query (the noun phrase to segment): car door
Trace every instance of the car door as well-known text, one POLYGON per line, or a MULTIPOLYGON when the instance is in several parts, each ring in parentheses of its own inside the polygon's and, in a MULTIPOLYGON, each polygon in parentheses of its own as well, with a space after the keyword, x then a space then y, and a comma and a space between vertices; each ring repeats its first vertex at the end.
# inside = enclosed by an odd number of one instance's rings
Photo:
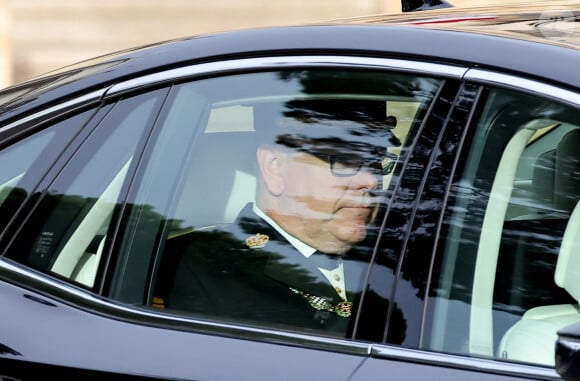
MULTIPOLYGON (((390 369, 392 360, 404 358, 415 364, 423 364, 424 371, 448 379, 507 379, 525 377, 532 379, 560 379, 554 370, 556 331, 579 320, 575 275, 579 191, 578 94, 553 85, 478 69, 471 69, 439 136, 429 139, 430 132, 423 138, 434 142, 432 152, 426 153, 421 138, 410 160, 416 155, 417 164, 428 166, 425 178, 406 180, 403 172, 402 187, 391 216, 386 219, 383 241, 383 259, 377 254, 377 268, 370 280, 369 290, 385 294, 384 273, 396 279, 396 288, 390 288, 389 322, 384 334, 386 345, 373 348, 375 356, 364 364, 357 376, 366 380, 381 369, 390 369), (385 265, 394 241, 402 250, 403 256, 385 265), (411 228, 400 228, 407 223, 411 228)), ((421 374, 421 367, 409 365, 408 374, 421 374)))
MULTIPOLYGON (((392 247, 385 258, 375 251, 383 217, 390 215, 391 197, 402 195, 405 187, 417 189, 431 163, 422 163, 415 152, 422 143, 424 159, 439 138, 460 87, 461 67, 388 59, 336 56, 313 57, 303 56, 234 60, 190 66, 119 83, 108 89, 99 107, 88 110, 90 117, 78 112, 60 114, 55 121, 32 123, 33 129, 14 123, 13 131, 26 130, 32 141, 60 121, 76 128, 61 148, 46 145, 50 160, 33 161, 3 182, 4 233, 2 237, 2 301, 11 313, 2 317, 3 376, 26 379, 37 369, 48 375, 112 376, 176 379, 271 379, 282 374, 291 379, 306 379, 314 375, 335 379, 348 379, 368 358, 372 342, 382 342, 386 319, 393 323, 400 315, 387 305, 396 276, 385 277, 376 300, 359 290, 347 290, 377 310, 360 307, 340 313, 308 298, 302 301, 309 323, 280 316, 263 319, 261 298, 247 299, 234 295, 241 280, 222 276, 239 268, 219 260, 236 245, 231 228, 242 208, 256 199, 255 141, 264 137, 255 110, 265 103, 310 99, 370 99, 384 103, 383 128, 395 136, 380 154, 379 216, 361 250, 363 257, 386 261, 389 272, 399 260, 406 238, 392 247), (202 289, 195 281, 178 284, 175 280, 181 251, 172 251, 184 239, 204 256, 193 265, 205 266, 207 273, 217 273, 223 282, 202 289), (350 323, 346 331, 329 331, 323 325, 338 315, 350 323), (174 303, 176 292, 196 295, 189 304, 174 303), (215 302, 227 306, 217 310, 206 308, 215 302), (321 326, 311 327, 312 316, 321 326)), ((0 160, 11 161, 11 147, 31 145, 17 133, 5 143, 0 160)), ((245 251, 251 255, 263 242, 263 232, 248 230, 245 251)), ((352 260, 359 282, 371 274, 370 261, 352 260)), ((328 113, 337 121, 344 110, 334 109, 328 113)), ((391 363, 402 374, 408 365, 391 363)), ((341 155, 353 154, 346 147, 341 155)))

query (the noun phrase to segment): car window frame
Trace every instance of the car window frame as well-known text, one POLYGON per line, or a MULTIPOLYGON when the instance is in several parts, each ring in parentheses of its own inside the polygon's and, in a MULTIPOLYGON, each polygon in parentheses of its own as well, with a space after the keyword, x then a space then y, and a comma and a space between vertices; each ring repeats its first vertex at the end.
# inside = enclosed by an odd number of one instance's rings
MULTIPOLYGON (((517 91, 551 100, 577 108, 580 107, 580 95, 564 87, 551 83, 545 83, 538 80, 492 70, 471 68, 467 72, 463 79, 465 83, 482 89, 486 86, 517 91)), ((463 354, 447 354, 439 352, 434 352, 419 345, 416 352, 414 348, 408 348, 422 361, 429 361, 466 369, 481 369, 483 363, 489 372, 526 377, 543 377, 549 379, 560 379, 555 369, 539 365, 504 362, 491 359, 466 357, 468 356, 463 354)), ((423 244, 426 249, 432 250, 430 255, 432 261, 437 248, 437 243, 441 238, 441 226, 449 195, 449 187, 443 195, 442 203, 443 207, 433 214, 433 220, 439 220, 434 236, 427 238, 418 232, 414 232, 409 238, 409 242, 413 242, 413 247, 419 247, 423 244)), ((378 357, 387 358, 391 356, 396 356, 397 348, 386 343, 372 347, 378 357)), ((457 140, 457 145, 453 148, 454 161, 453 170, 450 174, 452 178, 464 143, 463 138, 457 140)), ((470 114, 467 119, 461 135, 464 137, 473 128, 471 120, 474 116, 470 114)), ((427 177, 432 177, 437 171, 436 166, 432 165, 425 172, 427 177)), ((429 267, 424 279, 429 282, 433 268, 429 267)), ((476 110, 479 102, 475 101, 472 111, 476 110)), ((424 304, 424 308, 427 308, 428 299, 424 304)), ((426 309, 423 313, 423 319, 426 315, 426 309)), ((409 223, 413 223, 414 216, 409 223)))
MULTIPOLYGON (((538 100, 551 101, 565 106, 569 106, 573 109, 580 109, 580 94, 579 94, 557 84, 549 83, 520 76, 494 72, 482 69, 470 69, 465 76, 466 81, 479 85, 483 88, 496 89, 502 89, 536 97, 538 100)), ((480 320, 484 315, 480 313, 475 313, 471 311, 471 322, 472 326, 470 335, 474 336, 480 335, 488 324, 480 320), (478 325, 475 329, 473 325, 478 325)), ((554 369, 541 364, 530 364, 524 365, 536 369, 539 374, 546 372, 551 374, 554 369)), ((473 130, 476 125, 469 125, 466 130, 473 130)), ((510 138, 508 144, 512 143, 515 137, 515 135, 510 138)), ((520 365, 512 361, 512 364, 520 365)), ((493 319, 490 314, 488 318, 493 319)), ((479 263, 479 254, 477 260, 479 263)))
MULTIPOLYGON (((417 307, 406 307, 409 298, 397 296, 407 287, 403 284, 409 279, 409 274, 405 274, 404 268, 415 252, 419 252, 412 264, 417 265, 416 260, 421 260, 416 270, 410 271, 414 275, 413 283, 426 285, 428 281, 433 253, 432 248, 435 236, 435 230, 429 234, 423 224, 428 220, 432 229, 436 229, 440 220, 437 213, 423 207, 421 203, 426 201, 429 206, 443 198, 444 186, 430 183, 430 173, 435 169, 439 171, 436 180, 448 175, 451 167, 438 165, 436 153, 449 151, 439 145, 443 136, 450 130, 456 130, 461 123, 465 123, 473 103, 473 90, 466 91, 464 82, 448 80, 434 100, 432 107, 424 121, 413 145, 401 170, 401 178, 394 192, 390 207, 384 218, 382 230, 375 259, 371 268, 367 289, 376 290, 375 293, 390 295, 390 303, 363 305, 367 315, 371 316, 388 307, 382 342, 410 348, 419 348, 424 315, 424 302, 419 302, 417 307), (395 312, 403 316, 420 316, 415 323, 415 340, 411 343, 397 342, 397 333, 401 328, 397 321, 395 312), (391 263, 394 280, 390 291, 379 274, 388 259, 391 263)), ((423 292, 428 289, 423 285, 423 292)), ((401 340, 408 341, 406 336, 401 340)))
MULTIPOLYGON (((248 70, 263 69, 277 70, 281 68, 326 67, 334 68, 349 67, 367 67, 372 70, 385 70, 448 79, 459 80, 467 70, 464 66, 453 64, 430 63, 426 61, 340 55, 322 55, 320 56, 291 56, 252 58, 193 65, 128 80, 112 86, 107 90, 103 99, 106 103, 148 89, 180 82, 214 73, 228 73, 248 70)), ((301 334, 285 333, 265 329, 210 322, 189 318, 177 317, 158 312, 153 313, 136 306, 124 306, 101 297, 102 290, 94 294, 79 290, 63 282, 35 274, 32 284, 41 285, 50 296, 55 294, 81 308, 99 312, 108 317, 117 318, 121 316, 126 320, 139 324, 161 326, 182 331, 200 332, 246 338, 262 341, 281 340, 291 344, 314 348, 344 351, 355 353, 368 353, 370 345, 363 342, 328 339, 301 334)), ((28 271, 16 265, 10 268, 17 271, 19 278, 26 277, 28 271)))
MULTIPOLYGON (((51 122, 73 118, 88 107, 97 105, 90 118, 60 154, 58 158, 43 175, 41 180, 34 189, 33 196, 29 198, 12 221, 10 228, 5 233, 6 241, 3 247, 3 255, 8 255, 16 239, 23 229, 23 224, 34 214, 43 198, 47 195, 52 184, 67 166, 74 155, 90 153, 98 149, 87 144, 87 140, 97 132, 100 124, 106 121, 108 116, 115 115, 117 108, 121 108, 132 100, 141 96, 140 92, 135 92, 132 97, 119 97, 110 99, 106 102, 95 103, 94 99, 90 98, 87 106, 87 96, 82 96, 71 100, 62 105, 60 110, 57 106, 34 115, 34 119, 50 116, 47 121, 33 126, 32 133, 43 128, 52 126, 51 122), (57 109, 61 111, 55 114, 57 109)), ((102 286, 103 279, 110 254, 108 243, 112 241, 118 222, 118 210, 124 207, 127 186, 132 180, 146 141, 154 124, 153 122, 144 127, 144 131, 136 145, 135 151, 136 156, 129 165, 125 164, 121 171, 123 176, 117 176, 115 189, 119 193, 116 204, 106 207, 111 209, 111 217, 108 231, 109 239, 101 241, 98 257, 103 259, 95 266, 91 265, 90 282, 76 281, 68 276, 60 275, 58 271, 48 270, 31 270, 35 272, 44 272, 47 276, 69 283, 74 287, 80 287, 100 294, 102 286)), ((158 94, 150 116, 152 121, 156 120, 169 89, 155 88, 145 94, 145 98, 155 93, 158 94)), ((18 125, 9 125, 10 129, 17 129, 18 125)), ((108 188, 104 192, 110 192, 111 183, 108 188)), ((66 182, 74 181, 72 177, 66 182)), ((25 122, 32 118, 28 117, 25 122)))
POLYGON ((210 76, 245 72, 247 69, 255 70, 254 65, 260 61, 260 70, 269 71, 304 67, 309 69, 314 67, 321 68, 351 68, 354 61, 357 69, 382 70, 389 72, 397 72, 445 79, 450 78, 459 79, 465 69, 460 66, 435 64, 411 61, 387 59, 380 59, 357 57, 329 56, 306 56, 304 57, 284 57, 273 59, 268 57, 264 58, 250 59, 201 65, 171 70, 167 72, 154 74, 138 80, 129 81, 125 84, 120 84, 110 90, 107 94, 124 94, 128 91, 127 87, 132 86, 143 87, 143 81, 150 80, 154 82, 168 83, 170 74, 179 76, 175 84, 190 80, 194 80, 198 77, 204 78, 210 76), (208 70, 203 72, 197 70, 208 70))
POLYGON ((18 141, 20 138, 52 126, 63 119, 69 119, 88 111, 91 114, 84 124, 53 160, 52 164, 39 170, 35 168, 22 179, 26 180, 31 175, 37 180, 32 186, 32 192, 19 207, 5 227, 0 236, 0 255, 4 255, 7 248, 20 230, 21 225, 35 205, 39 196, 44 193, 52 180, 65 164, 84 139, 108 112, 109 107, 97 105, 92 98, 88 103, 81 98, 70 102, 76 106, 72 108, 65 107, 61 109, 57 107, 37 113, 24 119, 21 124, 15 122, 1 129, 8 134, 5 142, 18 141))

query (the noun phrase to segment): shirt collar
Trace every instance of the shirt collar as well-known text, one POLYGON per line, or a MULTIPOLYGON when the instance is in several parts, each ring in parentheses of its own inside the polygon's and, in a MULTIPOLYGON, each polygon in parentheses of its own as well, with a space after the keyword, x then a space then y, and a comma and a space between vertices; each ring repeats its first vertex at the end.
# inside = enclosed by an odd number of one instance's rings
POLYGON ((288 233, 283 229, 254 203, 253 206, 253 212, 257 215, 263 219, 282 235, 286 239, 290 242, 290 244, 296 248, 304 257, 309 258, 317 250, 312 247, 306 244, 288 233))

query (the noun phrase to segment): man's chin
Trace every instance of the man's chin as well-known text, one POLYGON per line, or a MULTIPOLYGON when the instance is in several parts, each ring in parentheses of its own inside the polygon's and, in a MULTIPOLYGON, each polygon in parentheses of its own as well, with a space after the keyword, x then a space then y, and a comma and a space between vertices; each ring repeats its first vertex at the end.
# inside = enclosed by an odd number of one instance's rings
POLYGON ((352 224, 348 227, 344 229, 342 235, 345 241, 350 243, 354 245, 362 241, 366 238, 367 232, 367 226, 365 222, 358 223, 352 224))

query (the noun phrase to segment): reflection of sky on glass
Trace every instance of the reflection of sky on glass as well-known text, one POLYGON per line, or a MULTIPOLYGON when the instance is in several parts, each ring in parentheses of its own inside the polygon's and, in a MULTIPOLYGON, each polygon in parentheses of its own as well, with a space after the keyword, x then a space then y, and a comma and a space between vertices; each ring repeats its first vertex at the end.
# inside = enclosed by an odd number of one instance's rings
POLYGON ((46 145, 54 135, 54 131, 47 131, 30 136, 32 137, 27 138, 15 145, 10 146, 2 150, 2 171, 0 171, 0 183, 4 183, 13 178, 24 173, 29 168, 31 164, 44 149, 46 145))
POLYGON ((83 170, 74 180, 66 194, 71 195, 80 195, 88 198, 92 197, 96 198, 100 197, 103 190, 103 186, 108 184, 131 157, 139 140, 139 137, 147 123, 156 100, 152 98, 136 107, 123 121, 119 127, 115 128, 104 144, 99 149, 98 153, 91 158, 91 160, 87 161, 83 170), (122 162, 116 162, 112 163, 113 160, 119 160, 122 162), (107 171, 108 167, 113 170, 107 171))

